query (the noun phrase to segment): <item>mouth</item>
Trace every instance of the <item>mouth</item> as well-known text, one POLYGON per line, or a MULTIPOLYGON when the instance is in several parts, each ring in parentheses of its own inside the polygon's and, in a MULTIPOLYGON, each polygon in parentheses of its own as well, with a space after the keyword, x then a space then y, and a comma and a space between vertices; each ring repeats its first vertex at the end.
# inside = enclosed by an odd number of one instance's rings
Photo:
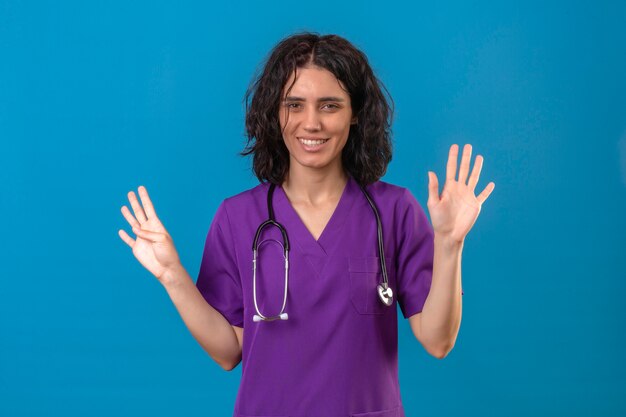
POLYGON ((324 139, 320 139, 308 138, 299 137, 297 138, 305 150, 310 151, 316 151, 322 148, 325 143, 329 141, 329 138, 324 139))

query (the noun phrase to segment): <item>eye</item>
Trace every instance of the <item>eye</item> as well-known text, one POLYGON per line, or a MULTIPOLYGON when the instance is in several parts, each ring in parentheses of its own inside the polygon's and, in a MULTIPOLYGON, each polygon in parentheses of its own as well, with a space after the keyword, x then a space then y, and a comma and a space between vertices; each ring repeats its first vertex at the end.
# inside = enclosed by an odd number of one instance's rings
POLYGON ((331 110, 335 110, 341 108, 337 105, 332 103, 328 103, 323 106, 323 108, 331 110))
POLYGON ((301 107, 300 103, 294 102, 287 102, 284 104, 286 108, 293 109, 297 109, 301 107))

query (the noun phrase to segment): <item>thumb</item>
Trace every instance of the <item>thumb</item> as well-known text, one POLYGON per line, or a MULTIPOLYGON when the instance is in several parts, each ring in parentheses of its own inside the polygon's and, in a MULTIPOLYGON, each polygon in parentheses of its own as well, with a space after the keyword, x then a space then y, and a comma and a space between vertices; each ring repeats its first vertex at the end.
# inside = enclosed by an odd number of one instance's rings
POLYGON ((438 184, 438 180, 436 175, 433 171, 428 171, 429 183, 428 187, 429 195, 427 205, 436 205, 439 201, 438 184))

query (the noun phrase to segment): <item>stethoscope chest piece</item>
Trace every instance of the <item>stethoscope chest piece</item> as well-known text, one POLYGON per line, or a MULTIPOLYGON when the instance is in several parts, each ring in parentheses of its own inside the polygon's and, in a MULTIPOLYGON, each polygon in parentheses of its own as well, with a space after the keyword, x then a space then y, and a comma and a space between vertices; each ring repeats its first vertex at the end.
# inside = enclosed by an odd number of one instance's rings
POLYGON ((384 284, 379 284, 377 287, 379 297, 383 303, 387 306, 391 305, 393 301, 393 293, 392 288, 388 287, 386 283, 382 283, 384 284))

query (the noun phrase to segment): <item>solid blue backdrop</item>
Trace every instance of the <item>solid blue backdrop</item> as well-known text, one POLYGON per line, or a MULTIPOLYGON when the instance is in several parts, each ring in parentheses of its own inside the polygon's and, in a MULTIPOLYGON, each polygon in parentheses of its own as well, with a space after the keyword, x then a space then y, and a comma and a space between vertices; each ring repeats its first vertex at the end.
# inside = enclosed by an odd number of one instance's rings
POLYGON ((459 2, 396 4, 389 2, 273 3, 139 2, 29 2, 0 0, 0 207, 3 223, 0 318, 0 416, 230 416, 242 367, 226 373, 206 355, 187 330, 160 283, 138 263, 116 231, 129 228, 120 211, 129 190, 145 185, 191 276, 197 276, 206 233, 217 206, 224 198, 256 185, 248 159, 236 156, 244 144, 242 99, 249 81, 273 45, 281 38, 300 29, 343 35, 363 50, 396 102, 394 158, 383 180, 409 188, 426 210, 428 169, 444 179, 449 145, 470 143, 486 159, 477 192, 492 180, 497 185, 465 242, 462 265, 463 319, 456 346, 444 361, 430 357, 413 337, 407 320, 400 320, 400 383, 407 416, 605 416, 626 414, 626 341, 623 330, 626 265, 626 6, 624 2, 459 2))

